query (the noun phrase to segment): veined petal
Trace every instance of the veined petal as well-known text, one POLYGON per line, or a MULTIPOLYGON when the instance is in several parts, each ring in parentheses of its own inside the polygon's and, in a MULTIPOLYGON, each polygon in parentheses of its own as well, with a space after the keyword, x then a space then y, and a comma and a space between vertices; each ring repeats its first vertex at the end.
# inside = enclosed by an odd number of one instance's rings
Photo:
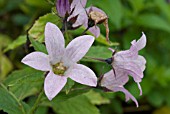
POLYGON ((132 99, 135 103, 137 107, 139 106, 137 101, 135 97, 127 90, 123 87, 116 87, 112 89, 111 90, 115 92, 116 92, 120 91, 124 93, 126 98, 126 102, 127 101, 130 99, 132 99))
POLYGON ((79 83, 90 86, 96 86, 97 84, 97 78, 94 72, 89 68, 83 65, 79 64, 76 64, 74 65, 68 69, 68 70, 65 75, 68 77, 69 77, 73 80, 79 83))
POLYGON ((76 21, 73 25, 73 27, 76 27, 82 25, 87 21, 88 21, 88 16, 87 15, 84 7, 85 7, 87 0, 73 0, 72 4, 71 5, 71 11, 74 9, 73 13, 68 17, 67 21, 68 21, 72 18, 78 15, 78 17, 76 21))
POLYGON ((143 72, 141 68, 140 67, 139 65, 138 67, 138 63, 137 65, 135 61, 115 61, 113 65, 113 67, 116 67, 123 70, 129 74, 127 75, 131 75, 134 79, 136 82, 140 82, 141 80, 142 77, 143 79, 143 72))
POLYGON ((98 26, 94 26, 90 28, 89 27, 89 31, 97 38, 99 37, 100 33, 100 28, 98 26))
MULTIPOLYGON (((88 22, 88 17, 84 9, 78 14, 78 16, 76 22, 71 26, 76 27, 77 27, 82 25, 88 22)), ((70 15, 69 19, 71 17, 70 15)))
POLYGON ((125 71, 124 73, 124 70, 119 69, 115 68, 115 73, 114 75, 114 71, 112 70, 108 71, 110 72, 105 73, 102 80, 101 81, 101 86, 105 87, 109 89, 111 89, 118 86, 118 87, 121 86, 125 85, 128 81, 129 79, 128 75, 125 71), (115 75, 116 74, 116 77, 115 75))
POLYGON ((63 76, 61 76, 55 75, 51 70, 45 79, 44 86, 45 93, 49 100, 52 100, 62 89, 66 83, 67 81, 67 77, 63 76))
POLYGON ((120 91, 124 93, 125 93, 126 99, 127 102, 129 99, 132 99, 136 104, 138 108, 138 103, 134 96, 131 95, 123 86, 128 82, 129 78, 127 72, 125 72, 125 71, 121 69, 115 68, 116 77, 114 74, 113 70, 109 71, 108 73, 104 74, 103 79, 101 81, 101 85, 102 87, 106 87, 106 88, 115 92, 120 91))
POLYGON ((65 43, 63 35, 60 30, 57 26, 49 22, 48 22, 45 27, 45 42, 48 53, 50 57, 50 62, 52 62, 54 64, 58 62, 58 60, 59 62, 64 53, 64 49, 65 43))
POLYGON ((146 67, 145 65, 146 63, 146 59, 142 56, 139 55, 137 59, 136 61, 135 59, 135 63, 139 66, 140 66, 141 70, 144 71, 146 67))
POLYGON ((134 39, 131 43, 132 45, 130 49, 130 50, 134 50, 138 51, 142 49, 146 46, 146 37, 144 33, 142 31, 142 35, 141 38, 136 42, 134 39))
POLYGON ((71 4, 71 10, 73 10, 73 8, 75 8, 75 13, 79 14, 77 12, 79 12, 80 10, 77 9, 81 9, 82 7, 85 7, 87 0, 73 0, 71 4), (78 7, 76 7, 77 5, 78 7), (75 7, 76 7, 76 8, 75 7))
POLYGON ((70 6, 69 0, 57 0, 56 4, 56 8, 59 16, 62 17, 64 17, 67 11, 69 14, 70 6))
POLYGON ((94 37, 89 35, 86 35, 78 37, 73 40, 67 45, 65 55, 63 57, 64 64, 70 64, 70 62, 76 63, 78 61, 85 55, 91 46, 94 41, 94 37))
POLYGON ((51 68, 49 60, 49 56, 41 52, 33 52, 29 54, 24 57, 21 62, 25 64, 38 70, 44 71, 48 71, 52 69, 51 68))

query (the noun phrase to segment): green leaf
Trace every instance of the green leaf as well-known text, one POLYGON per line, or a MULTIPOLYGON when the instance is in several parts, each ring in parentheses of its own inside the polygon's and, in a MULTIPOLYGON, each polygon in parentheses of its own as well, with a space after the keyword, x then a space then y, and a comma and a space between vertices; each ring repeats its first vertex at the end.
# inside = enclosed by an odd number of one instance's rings
POLYGON ((80 95, 63 102, 57 103, 54 105, 53 106, 54 111, 58 113, 59 114, 99 114, 99 110, 93 105, 91 104, 86 96, 82 95, 80 95))
POLYGON ((170 24, 165 20, 159 16, 155 14, 141 14, 143 15, 139 15, 136 19, 135 17, 136 25, 137 23, 140 27, 141 26, 153 29, 157 29, 166 31, 170 33, 170 24))
POLYGON ((0 34, 0 51, 2 47, 3 48, 10 44, 11 42, 11 38, 9 36, 2 34, 0 34))
POLYGON ((92 90, 87 93, 85 93, 85 96, 89 99, 92 104, 97 105, 106 104, 110 103, 110 100, 102 96, 99 92, 96 92, 92 90))
POLYGON ((94 62, 98 62, 98 61, 91 59, 90 58, 90 57, 97 58, 104 58, 102 59, 110 58, 112 55, 112 53, 107 47, 103 46, 92 46, 88 52, 85 57, 87 58, 83 58, 82 61, 94 62))
POLYGON ((79 88, 81 87, 77 88, 71 89, 69 93, 67 95, 65 91, 62 91, 55 97, 54 98, 52 101, 49 101, 46 96, 42 96, 45 97, 41 99, 43 99, 42 105, 45 106, 50 106, 50 107, 54 106, 58 103, 66 101, 70 99, 70 98, 74 98, 75 97, 83 94, 89 91, 90 90, 84 89, 81 88, 83 87, 79 88))
POLYGON ((17 98, 21 100, 31 95, 35 94, 40 91, 40 90, 42 87, 44 79, 44 73, 40 71, 35 70, 31 68, 26 68, 22 70, 15 71, 11 74, 8 77, 5 81, 4 83, 7 87, 8 85, 9 90, 13 92, 16 96, 17 98))
POLYGON ((68 78, 67 81, 66 85, 64 86, 63 90, 67 92, 65 93, 68 94, 73 86, 74 86, 75 83, 72 79, 68 78))
POLYGON ((0 81, 3 80, 4 80, 4 79, 7 75, 13 68, 13 66, 10 60, 4 55, 1 55, 0 53, 0 81))
POLYGON ((42 52, 47 54, 47 51, 45 45, 41 43, 36 41, 32 38, 30 36, 30 39, 29 37, 30 41, 32 44, 35 50, 38 51, 42 52))
POLYGON ((40 8, 46 9, 50 9, 50 5, 45 1, 47 0, 25 0, 26 3, 32 6, 34 6, 40 8))
POLYGON ((24 108, 22 104, 15 96, 12 92, 8 91, 6 87, 1 83, 0 86, 0 109, 4 110, 3 111, 8 113, 9 114, 24 114, 25 110, 24 112, 24 108))
POLYGON ((61 26, 61 19, 57 16, 51 13, 50 13, 48 14, 47 14, 41 17, 35 22, 33 26, 29 31, 29 36, 39 41, 39 42, 43 42, 44 40, 44 32, 45 26, 47 22, 51 22, 55 24, 60 28, 61 26))
POLYGON ((26 35, 22 35, 20 36, 14 41, 10 44, 4 49, 4 52, 6 52, 10 50, 12 50, 20 46, 26 42, 26 35))

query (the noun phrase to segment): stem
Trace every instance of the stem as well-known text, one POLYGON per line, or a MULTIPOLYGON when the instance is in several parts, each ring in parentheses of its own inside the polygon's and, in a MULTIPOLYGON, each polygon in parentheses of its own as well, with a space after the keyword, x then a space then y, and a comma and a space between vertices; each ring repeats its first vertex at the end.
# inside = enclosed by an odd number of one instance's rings
POLYGON ((90 27, 88 27, 83 31, 82 35, 83 35, 87 32, 90 27))
POLYGON ((9 94, 16 100, 19 105, 19 107, 20 107, 23 114, 27 114, 26 113, 23 106, 19 100, 17 98, 12 92, 8 90, 4 84, 0 83, 1 87, 7 91, 8 91, 9 94))
POLYGON ((42 90, 39 95, 34 104, 29 113, 30 114, 34 114, 35 111, 38 107, 44 92, 43 90, 42 90))
POLYGON ((82 57, 88 59, 97 60, 102 62, 106 62, 105 59, 100 58, 96 58, 87 56, 82 57))

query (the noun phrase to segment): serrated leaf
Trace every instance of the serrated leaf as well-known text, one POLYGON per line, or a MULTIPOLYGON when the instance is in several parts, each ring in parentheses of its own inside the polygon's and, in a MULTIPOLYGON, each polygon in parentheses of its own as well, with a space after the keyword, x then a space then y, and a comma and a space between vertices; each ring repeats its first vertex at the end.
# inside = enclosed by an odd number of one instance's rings
POLYGON ((7 89, 3 84, 0 84, 0 109, 4 110, 3 111, 8 113, 9 114, 24 114, 24 108, 21 102, 9 91, 7 89))
POLYGON ((29 32, 29 36, 35 39, 40 42, 43 42, 44 40, 44 29, 47 22, 51 22, 55 24, 60 28, 61 26, 61 20, 58 16, 51 13, 47 14, 43 16, 42 16, 37 20, 36 21, 33 26, 29 31, 28 34, 29 32))
POLYGON ((18 47, 26 42, 26 35, 22 35, 20 36, 14 41, 5 48, 3 52, 8 52, 6 51, 12 50, 18 47))
POLYGON ((85 93, 85 96, 89 99, 92 104, 97 105, 106 104, 110 103, 110 100, 102 96, 99 92, 96 92, 92 90, 87 93, 85 93))
POLYGON ((68 100, 63 102, 57 103, 54 105, 53 106, 54 111, 58 113, 59 114, 99 114, 99 110, 93 105, 91 104, 86 96, 82 95, 78 96, 77 96, 73 98, 68 99, 68 100))
POLYGON ((4 83, 9 89, 11 91, 15 94, 17 98, 21 100, 31 95, 35 94, 39 91, 40 91, 41 88, 43 84, 44 78, 44 73, 31 68, 26 68, 21 70, 15 71, 11 74, 8 77, 5 81, 4 83))
POLYGON ((140 15, 136 18, 135 19, 137 25, 153 29, 157 29, 169 32, 170 34, 170 24, 165 20, 159 16, 155 14, 143 14, 141 15, 140 15))
POLYGON ((35 50, 38 51, 42 52, 47 54, 47 51, 45 45, 41 43, 36 41, 32 38, 30 36, 30 39, 29 37, 30 41, 32 44, 35 50))

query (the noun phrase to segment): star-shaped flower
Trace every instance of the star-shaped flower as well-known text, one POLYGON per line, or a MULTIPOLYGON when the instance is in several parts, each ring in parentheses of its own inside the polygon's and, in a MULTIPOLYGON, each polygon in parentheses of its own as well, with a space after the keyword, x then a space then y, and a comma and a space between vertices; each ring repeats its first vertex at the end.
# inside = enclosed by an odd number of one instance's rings
POLYGON ((68 77, 77 82, 83 84, 90 86, 96 86, 97 84, 97 78, 93 71, 89 68, 81 64, 77 64, 76 62, 78 62, 87 52, 91 46, 94 41, 94 37, 89 35, 86 35, 78 37, 73 40, 68 44, 66 48, 65 47, 65 41, 63 35, 60 30, 57 26, 53 24, 48 22, 45 27, 45 42, 48 53, 48 55, 45 54, 41 52, 33 52, 29 54, 25 57, 22 60, 23 63, 28 65, 38 70, 45 71, 50 71, 45 79, 44 86, 45 93, 49 100, 52 100, 62 89, 66 83, 68 77))
MULTIPOLYGON (((144 33, 143 34, 142 36, 138 41, 134 40, 130 43, 132 44, 129 50, 121 51, 114 54, 112 58, 110 58, 108 59, 112 61, 111 64, 113 68, 112 70, 105 74, 101 82, 101 85, 113 91, 121 91, 125 93, 126 97, 126 101, 130 99, 131 98, 136 104, 138 108, 138 104, 136 99, 123 87, 128 81, 128 75, 132 76, 134 80, 137 84, 140 91, 140 95, 142 95, 142 90, 140 84, 139 84, 142 80, 143 76, 143 72, 145 69, 145 67, 146 61, 144 57, 140 55, 138 55, 138 51, 145 47, 146 45, 146 37, 144 33)), ((115 52, 113 49, 109 49, 113 51, 113 53, 115 52)))

